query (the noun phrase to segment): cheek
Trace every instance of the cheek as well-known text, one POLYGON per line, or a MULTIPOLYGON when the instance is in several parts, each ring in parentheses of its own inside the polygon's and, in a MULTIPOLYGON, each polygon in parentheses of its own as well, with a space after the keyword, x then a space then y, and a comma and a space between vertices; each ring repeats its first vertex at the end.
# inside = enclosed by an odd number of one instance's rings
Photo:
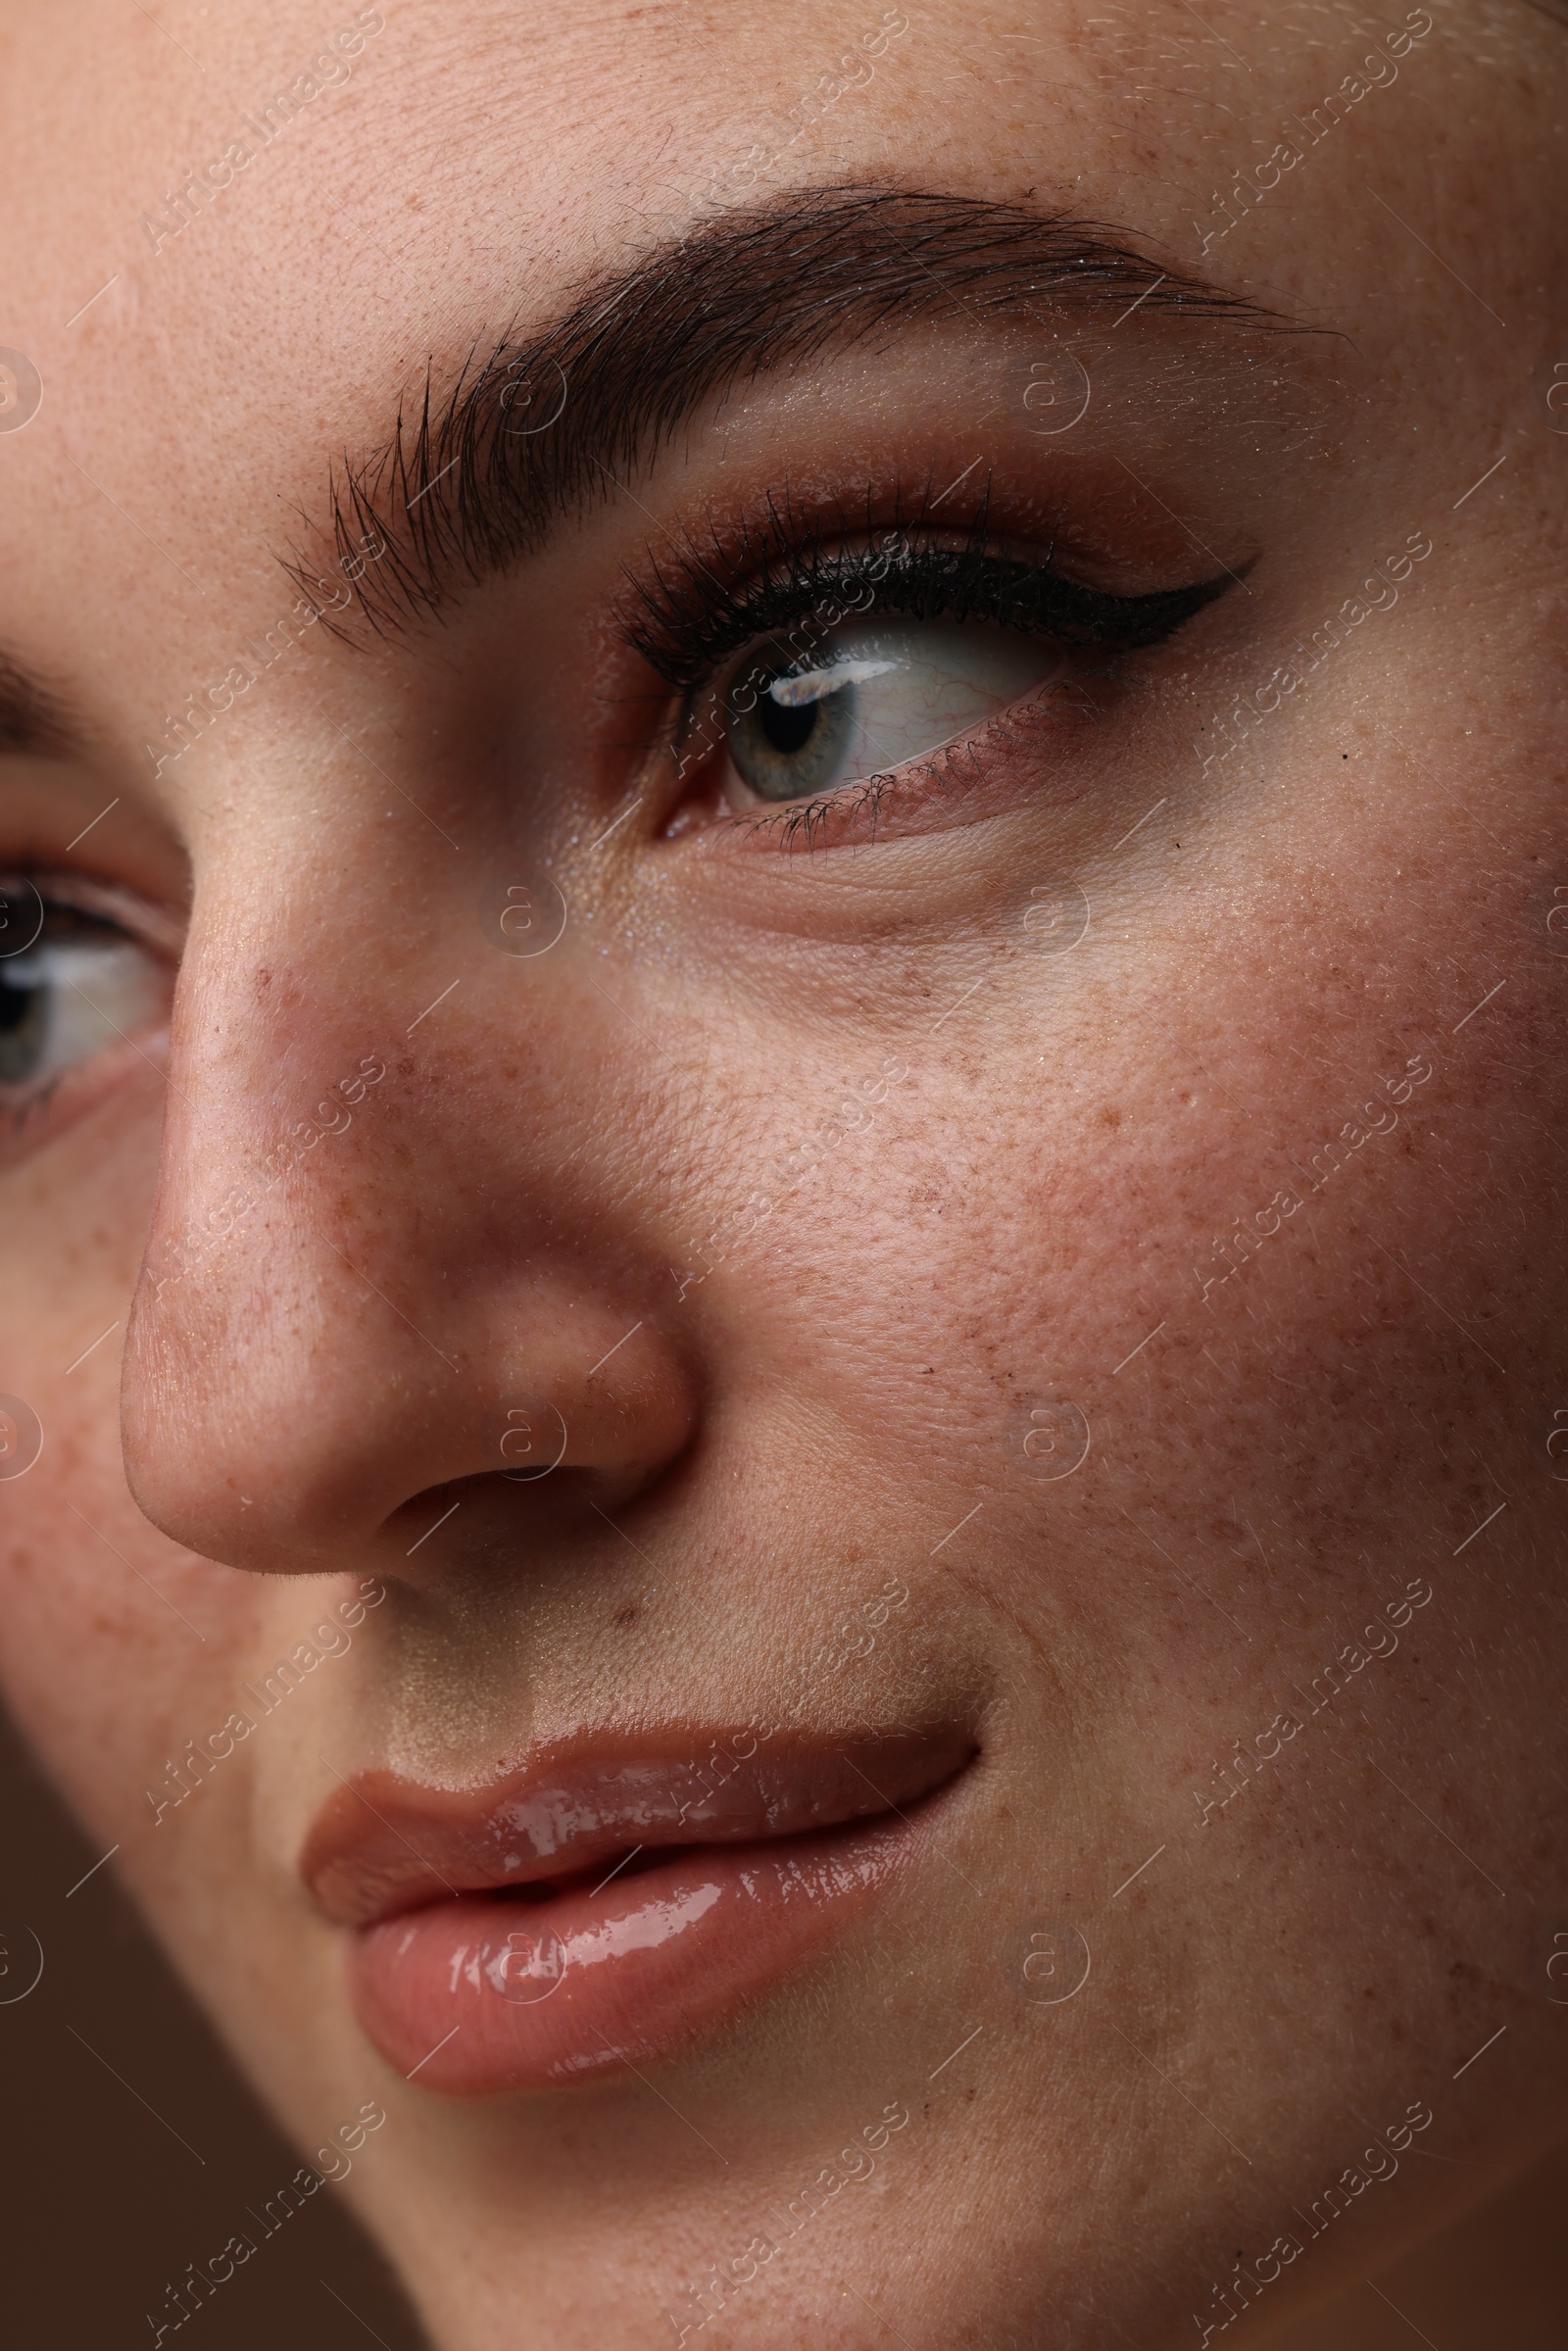
MULTIPOLYGON (((153 1819, 140 1790, 161 1777, 167 1757, 221 1729, 235 1696, 254 1601, 243 1581, 166 1541, 137 1510, 125 1486, 120 1448, 120 1355, 151 1205, 159 1142, 156 1090, 152 1087, 66 1134, 47 1153, 0 1175, 0 1293, 7 1300, 6 1387, 31 1403, 42 1432, 41 1451, 25 1474, 0 1484, 0 1670, 11 1709, 79 1814, 131 1860, 153 1819)), ((242 1748, 218 1768, 241 1771, 242 1748)))
POLYGON ((0 1560, 0 1606, 7 1624, 3 1671, 7 1702, 76 1812, 110 1843, 123 1847, 120 1867, 134 1877, 139 1853, 173 1847, 167 1815, 157 1837, 156 1799, 172 1793, 165 1772, 191 1740, 208 1759, 202 1778, 240 1779, 250 1766, 243 1739, 216 1758, 208 1741, 220 1737, 248 1671, 255 1598, 231 1573, 183 1552, 156 1533, 133 1507, 114 1456, 105 1461, 97 1428, 56 1424, 55 1463, 68 1469, 73 1508, 42 1484, 14 1511, 0 1560))
MULTIPOLYGON (((1250 1741, 1410 1575, 1450 1554, 1498 1500, 1488 1467, 1512 1491, 1520 1531, 1550 1497, 1506 1370, 1534 1393, 1555 1351, 1564 1287, 1552 1133, 1568 1131, 1549 989, 1561 967, 1527 948, 1522 904, 1489 902, 1466 856, 1413 874, 1402 817, 1360 827, 1356 859, 1305 828, 1294 862, 1198 846, 1182 919, 1143 922, 1136 954, 1109 917, 1028 990, 996 973, 986 1011, 889 1096, 866 1146, 843 1145, 843 1208, 828 1231, 783 1207, 769 1228, 779 1271, 854 1375, 842 1402, 882 1478, 927 1480, 934 1541, 984 1496, 983 1587, 1090 1666, 1103 1694, 1110 1780, 1141 1779, 1124 1752, 1128 1723, 1188 1798, 1236 1737, 1250 1741), (1024 1454, 1037 1405, 1073 1407, 1088 1449, 1054 1479, 1024 1454), (1500 975, 1508 986, 1475 1020, 1455 1026, 1500 975), (1517 1069, 1535 1070, 1542 1096, 1522 1103, 1517 1069), (1282 1189, 1300 1203, 1293 1214, 1267 1214, 1282 1189)), ((1441 1743, 1417 1659, 1401 1651, 1371 1662, 1354 1687, 1436 1752, 1441 1743)), ((1382 771, 1342 787, 1334 823, 1402 807, 1402 777, 1382 771)), ((1493 1595, 1473 1584, 1450 1592, 1445 1639, 1481 1633, 1493 1595)))

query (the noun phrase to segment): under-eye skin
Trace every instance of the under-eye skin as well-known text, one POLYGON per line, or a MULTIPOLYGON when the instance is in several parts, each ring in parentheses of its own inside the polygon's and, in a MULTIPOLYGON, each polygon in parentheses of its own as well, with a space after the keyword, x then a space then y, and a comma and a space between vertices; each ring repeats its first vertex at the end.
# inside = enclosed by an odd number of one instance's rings
POLYGON ((97 1057, 157 1028, 167 1016, 172 979, 162 958, 118 923, 52 894, 48 876, 34 880, 0 877, 9 906, 35 906, 36 932, 20 951, 0 955, 0 1147, 43 1140, 43 1131, 54 1125, 68 1085, 80 1101, 80 1081, 97 1057))
POLYGON ((787 808, 786 839, 811 834, 813 809, 844 793, 877 806, 938 756, 1037 708, 1043 698, 1142 649, 1160 644, 1230 585, 1230 574, 1134 596, 1094 588, 1065 574, 1047 552, 1037 561, 995 550, 983 511, 965 537, 901 526, 872 535, 860 548, 772 544, 760 570, 745 577, 695 553, 663 567, 624 626, 631 643, 682 700, 670 741, 676 775, 706 782, 710 806, 741 815, 787 808))

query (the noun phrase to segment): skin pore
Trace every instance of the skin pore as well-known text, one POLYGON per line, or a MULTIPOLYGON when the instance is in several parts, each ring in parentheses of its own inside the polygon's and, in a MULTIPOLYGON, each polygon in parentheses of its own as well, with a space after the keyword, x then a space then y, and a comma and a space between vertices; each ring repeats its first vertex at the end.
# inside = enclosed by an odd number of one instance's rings
MULTIPOLYGON (((0 433, 0 891, 50 928, 13 963, 0 1148, 1 1390, 36 1417, 38 1457, 0 1488, 6 1699, 265 2097, 304 2148, 374 2098, 387 2119, 341 2191, 396 2261, 442 2351, 539 2341, 1052 2347, 1277 2339, 1297 2351, 1403 2342, 1418 2275, 1460 2341, 1560 2339, 1563 1875, 1561 1320, 1563 734, 1565 34, 1544 10, 1446 0, 1383 19, 1346 6, 924 9, 425 6, 137 10, 15 8, 4 28, 5 344, 37 370, 37 412, 0 433), (756 1732, 858 1762, 906 1857, 835 1934, 657 2051, 518 2090, 402 2061, 367 2031, 318 1858, 346 1788, 417 1787, 432 1818, 546 1759, 656 1740, 707 1769, 756 1732), (782 798, 820 712, 868 755, 846 783, 782 798), (42 1077, 22 1053, 41 972, 60 998, 42 1077), (255 1696, 306 1645, 286 1703, 255 1696)), ((127 2325, 172 2318, 154 2278, 126 2280, 127 2325)))

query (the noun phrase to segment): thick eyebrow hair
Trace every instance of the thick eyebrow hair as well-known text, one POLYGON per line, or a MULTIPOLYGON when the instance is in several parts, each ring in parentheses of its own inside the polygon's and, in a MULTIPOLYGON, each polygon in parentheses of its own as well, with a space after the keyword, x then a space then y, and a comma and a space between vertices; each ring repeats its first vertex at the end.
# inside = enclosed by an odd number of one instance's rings
MULTIPOLYGON (((379 633, 439 612, 457 586, 495 572, 538 545, 552 523, 609 492, 703 404, 760 373, 944 311, 986 316, 1070 306, 1095 312, 1131 303, 1211 323, 1279 330, 1287 321, 1243 297, 1152 260, 1106 224, 1014 203, 891 188, 844 186, 794 191, 712 219, 691 235, 662 243, 630 267, 578 287, 565 311, 522 341, 505 334, 483 358, 473 348, 439 405, 428 365, 422 400, 412 414, 401 407, 390 438, 365 458, 344 457, 332 476, 329 528, 365 616, 379 633), (358 551, 377 539, 385 546, 370 577, 358 551)), ((297 586, 319 603, 319 565, 297 555, 286 565, 297 586)))
POLYGON ((37 676, 0 648, 0 755, 65 758, 81 749, 82 732, 50 689, 37 676))

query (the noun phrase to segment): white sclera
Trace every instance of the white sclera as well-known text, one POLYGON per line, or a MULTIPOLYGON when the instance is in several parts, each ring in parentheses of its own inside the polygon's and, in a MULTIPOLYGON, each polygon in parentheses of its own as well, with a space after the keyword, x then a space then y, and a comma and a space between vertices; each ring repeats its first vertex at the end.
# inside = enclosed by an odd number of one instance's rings
POLYGON ((161 962, 132 941, 108 938, 52 941, 46 938, 0 966, 0 987, 7 992, 36 992, 42 1000, 36 1010, 9 1029, 0 1028, 0 1083, 28 1086, 85 1060, 100 1050, 137 1036, 161 1020, 167 1011, 169 977, 161 962))
POLYGON ((905 623, 846 623, 827 634, 808 661, 780 674, 779 656, 754 652, 733 672, 725 687, 721 713, 726 751, 725 792, 733 807, 748 808, 837 791, 930 755, 1060 674, 1065 658, 1060 648, 1021 633, 970 623, 913 621, 905 623), (817 721, 797 748, 782 748, 780 739, 801 733, 813 712, 817 721), (783 725, 786 711, 798 724, 783 725))

